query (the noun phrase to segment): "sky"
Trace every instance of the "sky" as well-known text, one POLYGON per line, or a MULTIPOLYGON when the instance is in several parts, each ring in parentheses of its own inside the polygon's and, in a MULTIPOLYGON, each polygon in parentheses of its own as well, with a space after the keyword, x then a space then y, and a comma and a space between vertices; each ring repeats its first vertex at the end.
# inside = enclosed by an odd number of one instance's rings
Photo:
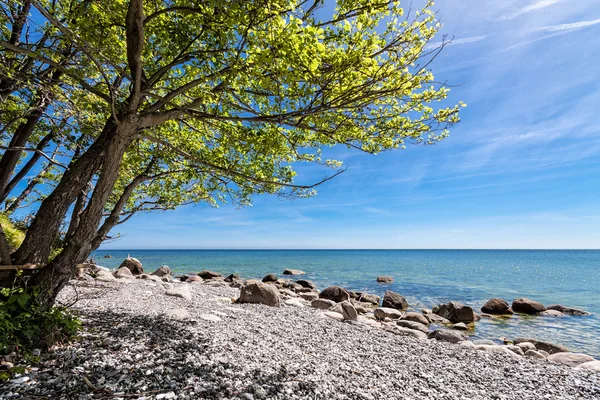
MULTIPOLYGON (((406 149, 373 156, 342 149, 333 152, 348 168, 343 174, 319 187, 317 196, 307 199, 285 200, 267 196, 254 197, 253 206, 240 209, 228 204, 215 209, 203 204, 171 211, 138 215, 115 230, 122 238, 102 246, 106 249, 188 248, 193 249, 310 249, 315 248, 348 249, 453 249, 568 249, 600 248, 600 10, 597 0, 437 0, 435 7, 444 25, 441 32, 454 40, 431 65, 436 78, 456 86, 449 95, 453 102, 463 101, 469 105, 461 114, 462 122, 453 128, 449 138, 433 146, 410 146, 406 149)), ((327 171, 302 167, 297 182, 310 182, 323 177, 327 171)))

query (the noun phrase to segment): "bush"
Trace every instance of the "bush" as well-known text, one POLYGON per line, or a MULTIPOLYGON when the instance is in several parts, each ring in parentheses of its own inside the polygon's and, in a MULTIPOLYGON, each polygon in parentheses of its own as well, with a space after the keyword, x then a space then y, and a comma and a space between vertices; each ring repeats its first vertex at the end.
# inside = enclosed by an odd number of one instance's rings
POLYGON ((9 218, 6 214, 0 213, 0 222, 6 235, 9 246, 13 249, 18 248, 22 243, 25 237, 25 233, 17 227, 15 225, 9 218))

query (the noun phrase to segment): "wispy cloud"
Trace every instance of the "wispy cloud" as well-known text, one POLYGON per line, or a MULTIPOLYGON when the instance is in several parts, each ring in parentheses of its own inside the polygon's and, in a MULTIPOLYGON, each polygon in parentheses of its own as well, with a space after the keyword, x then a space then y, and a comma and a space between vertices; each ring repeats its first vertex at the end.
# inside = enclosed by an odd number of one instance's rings
POLYGON ((577 22, 541 27, 533 29, 532 32, 557 32, 576 29, 587 27, 595 25, 600 24, 600 19, 595 19, 597 20, 581 21, 577 22))
POLYGON ((516 18, 522 15, 538 10, 551 6, 559 2, 556 0, 542 0, 537 2, 504 14, 499 17, 498 20, 511 20, 516 18))
POLYGON ((485 34, 480 36, 468 37, 465 38, 453 39, 449 41, 429 43, 425 48, 427 50, 438 48, 445 44, 446 46, 459 45, 473 43, 481 41, 486 39, 487 37, 485 34))

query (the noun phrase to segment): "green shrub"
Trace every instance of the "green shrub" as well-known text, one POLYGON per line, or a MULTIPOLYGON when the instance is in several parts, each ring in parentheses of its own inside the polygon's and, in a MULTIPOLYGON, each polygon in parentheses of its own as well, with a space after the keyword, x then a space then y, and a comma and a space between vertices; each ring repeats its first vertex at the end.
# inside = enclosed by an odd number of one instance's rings
POLYGON ((8 243, 11 248, 15 249, 19 247, 22 243, 25 237, 25 233, 21 230, 16 227, 14 223, 10 220, 8 216, 5 214, 0 213, 0 222, 7 238, 8 243))

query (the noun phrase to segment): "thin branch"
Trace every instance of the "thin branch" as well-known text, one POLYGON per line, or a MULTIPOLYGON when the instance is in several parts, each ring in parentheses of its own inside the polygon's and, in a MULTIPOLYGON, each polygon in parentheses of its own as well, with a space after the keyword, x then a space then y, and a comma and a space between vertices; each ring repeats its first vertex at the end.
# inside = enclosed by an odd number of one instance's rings
POLYGON ((65 165, 54 160, 49 156, 42 151, 36 148, 18 147, 10 147, 0 146, 0 150, 11 151, 23 151, 34 152, 41 155, 43 157, 51 164, 62 167, 62 168, 67 169, 69 168, 65 165))

